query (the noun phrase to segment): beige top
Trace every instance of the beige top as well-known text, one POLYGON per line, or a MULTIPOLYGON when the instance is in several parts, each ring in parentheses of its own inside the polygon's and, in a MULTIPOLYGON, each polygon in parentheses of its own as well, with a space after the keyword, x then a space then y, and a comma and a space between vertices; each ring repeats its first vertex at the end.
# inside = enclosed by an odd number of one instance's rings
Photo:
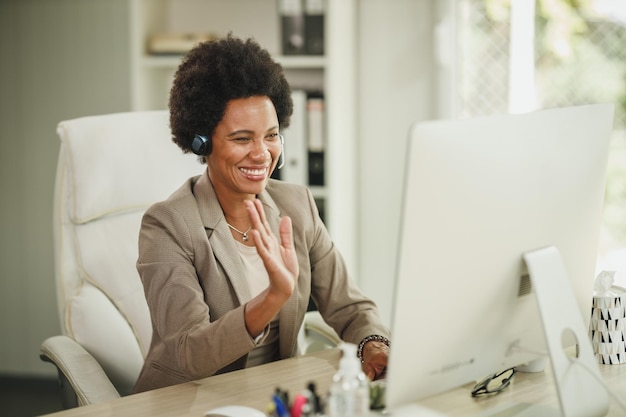
MULTIPOLYGON (((246 272, 246 276, 250 290, 250 294, 252 298, 261 293, 269 284, 269 277, 265 268, 262 260, 254 246, 248 246, 236 240, 237 244, 237 248, 241 256, 246 272)), ((248 356, 246 367, 249 367, 275 361, 280 359, 278 341, 278 319, 276 316, 270 324, 269 335, 261 340, 263 340, 248 356)))
POLYGON ((246 273, 251 298, 255 297, 263 291, 269 284, 269 277, 265 268, 262 260, 257 251, 255 246, 248 246, 236 240, 237 248, 242 259, 246 273))

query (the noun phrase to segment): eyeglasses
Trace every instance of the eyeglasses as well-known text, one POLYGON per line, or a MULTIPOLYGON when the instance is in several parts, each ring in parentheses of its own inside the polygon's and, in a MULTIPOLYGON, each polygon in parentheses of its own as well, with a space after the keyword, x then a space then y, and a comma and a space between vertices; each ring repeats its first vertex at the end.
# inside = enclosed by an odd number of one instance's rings
POLYGON ((489 375, 472 387, 471 393, 472 397, 478 397, 483 395, 494 394, 501 392, 509 386, 512 378, 516 372, 516 368, 510 368, 503 371, 489 375))

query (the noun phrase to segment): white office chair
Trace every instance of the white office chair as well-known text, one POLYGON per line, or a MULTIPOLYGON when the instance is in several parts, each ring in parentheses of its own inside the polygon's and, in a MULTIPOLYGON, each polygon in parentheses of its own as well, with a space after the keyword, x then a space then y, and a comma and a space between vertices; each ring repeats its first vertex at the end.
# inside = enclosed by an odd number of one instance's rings
MULTIPOLYGON (((152 335, 150 317, 141 282, 135 266, 138 253, 137 242, 142 214, 153 203, 166 198, 189 177, 200 173, 206 168, 195 160, 196 156, 182 153, 170 139, 167 111, 145 111, 85 117, 59 123, 57 131, 61 141, 56 180, 54 210, 55 276, 62 334, 45 340, 41 347, 41 358, 57 365, 63 393, 63 403, 66 408, 102 402, 130 393, 141 369, 152 335)), ((325 339, 332 344, 332 331, 313 313, 309 313, 304 323, 311 321, 311 329, 301 329, 302 353, 323 348, 325 339)))
POLYGON ((318 311, 308 311, 305 316, 305 320, 298 334, 298 347, 301 355, 327 349, 338 346, 342 341, 333 328, 328 325, 323 319, 318 311))

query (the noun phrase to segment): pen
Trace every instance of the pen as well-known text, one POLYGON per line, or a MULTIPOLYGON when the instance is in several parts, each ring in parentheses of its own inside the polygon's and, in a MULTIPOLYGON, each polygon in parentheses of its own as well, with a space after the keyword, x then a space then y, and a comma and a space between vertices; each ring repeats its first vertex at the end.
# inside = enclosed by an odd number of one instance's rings
POLYGON ((312 411, 314 414, 318 414, 322 412, 321 408, 320 399, 316 391, 316 387, 315 383, 311 382, 310 382, 307 387, 308 390, 311 396, 312 401, 311 402, 311 407, 312 411))
POLYGON ((266 415, 269 417, 277 417, 276 410, 276 406, 273 400, 267 405, 266 415))
POLYGON ((277 393, 273 397, 273 401, 275 405, 275 409, 277 417, 290 417, 286 406, 281 399, 277 393))
POLYGON ((301 394, 297 394, 294 398, 291 410, 291 416, 294 417, 299 417, 303 414, 303 410, 307 404, 308 400, 307 396, 301 394))

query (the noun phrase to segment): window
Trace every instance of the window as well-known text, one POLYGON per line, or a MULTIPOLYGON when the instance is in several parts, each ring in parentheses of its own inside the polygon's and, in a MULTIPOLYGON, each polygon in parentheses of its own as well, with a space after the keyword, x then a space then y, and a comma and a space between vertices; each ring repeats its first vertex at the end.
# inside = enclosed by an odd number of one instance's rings
POLYGON ((452 55, 453 59, 440 59, 439 63, 446 69, 440 74, 452 74, 439 82, 448 83, 442 91, 448 91, 446 113, 452 117, 473 117, 499 113, 528 111, 536 109, 602 102, 615 102, 615 118, 608 172, 603 227, 599 252, 599 269, 616 269, 626 273, 626 3, 622 0, 475 0, 449 0, 447 17, 453 16, 453 24, 443 21, 438 30, 448 33, 448 37, 438 36, 438 55, 446 57, 452 55), (441 39, 454 39, 452 43, 445 44, 441 39))

